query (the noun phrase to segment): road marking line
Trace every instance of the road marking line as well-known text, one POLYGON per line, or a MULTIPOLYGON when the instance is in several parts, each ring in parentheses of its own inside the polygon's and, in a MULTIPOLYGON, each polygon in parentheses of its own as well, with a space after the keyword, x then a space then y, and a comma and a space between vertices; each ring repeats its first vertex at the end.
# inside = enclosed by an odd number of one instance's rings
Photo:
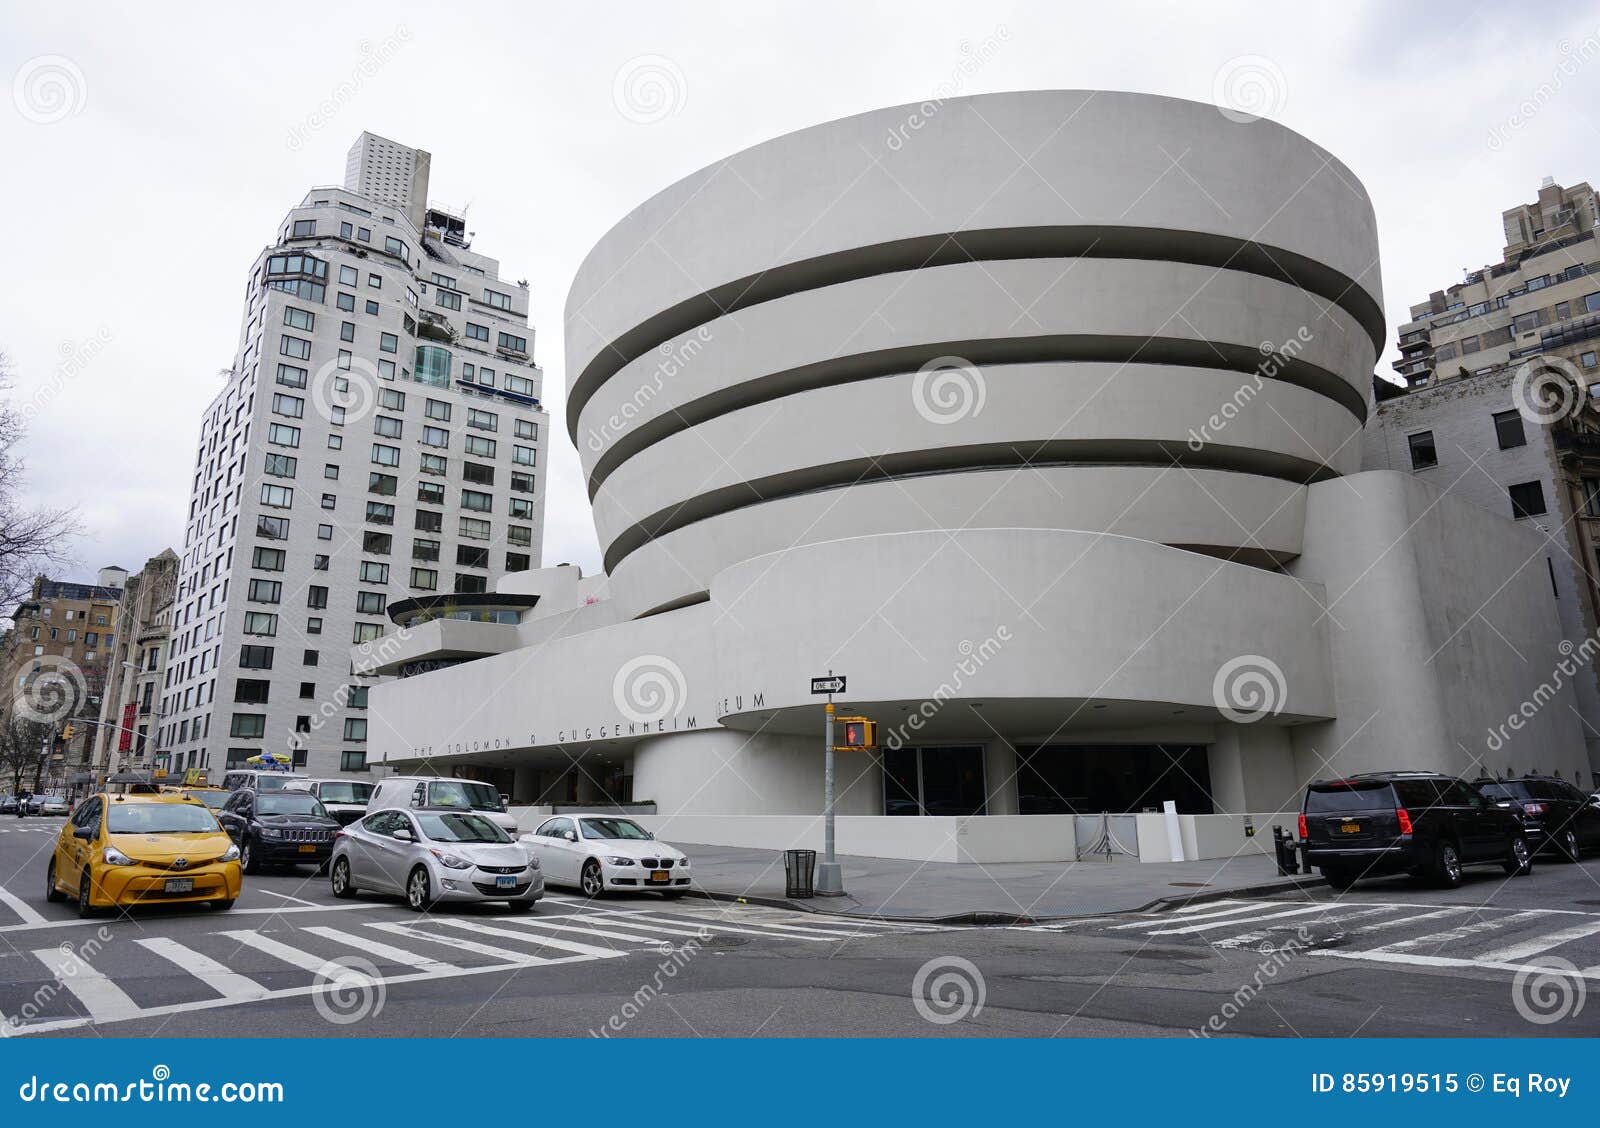
MULTIPOLYGON (((1244 948, 1268 939, 1272 933, 1307 927, 1307 922, 1290 922, 1235 936, 1209 941, 1213 947, 1232 949, 1244 948)), ((1328 923, 1336 923, 1346 920, 1361 918, 1394 911, 1386 906, 1376 906, 1353 912, 1347 912, 1336 918, 1331 918, 1328 923)))
POLYGON ((237 1002, 255 1001, 269 993, 269 989, 249 978, 230 969, 219 962, 178 942, 166 937, 141 937, 134 940, 136 944, 171 961, 224 997, 237 1002))
POLYGON ((319 907, 315 903, 270 890, 262 889, 257 891, 264 894, 276 897, 302 905, 319 907))
POLYGON ((1236 905, 1247 905, 1251 903, 1232 899, 1224 899, 1215 901, 1186 904, 1170 911, 1177 914, 1187 914, 1236 905))
POLYGON ((37 924, 45 922, 45 918, 30 906, 0 885, 0 902, 11 908, 26 924, 37 924))
POLYGON ((513 966, 532 966, 550 962, 548 958, 495 947, 451 936, 432 933, 413 925, 395 923, 371 922, 366 927, 413 939, 431 942, 496 959, 513 966))
POLYGON ((428 974, 453 974, 462 970, 457 966, 374 940, 326 926, 310 926, 305 932, 345 945, 389 962, 413 967, 428 974))
POLYGON ((1370 951, 1402 952, 1427 946, 1439 947, 1444 944, 1531 920, 1541 919, 1543 914, 1537 911, 1525 911, 1506 917, 1474 922, 1443 931, 1392 943, 1370 951))
MULTIPOLYGON (((657 941, 657 936, 637 934, 647 932, 646 926, 618 923, 619 927, 635 929, 634 933, 617 932, 599 928, 563 923, 571 918, 549 918, 525 917, 521 918, 510 918, 508 922, 530 928, 546 928, 561 932, 568 931, 628 942, 647 945, 657 941)), ((695 935, 692 933, 682 933, 676 930, 670 930, 673 935, 695 935)))
POLYGON ((1600 932, 1600 922, 1588 922, 1552 932, 1529 940, 1480 953, 1472 958, 1486 962, 1514 962, 1521 961, 1570 941, 1580 939, 1600 932))
POLYGON ((526 934, 503 928, 495 927, 478 922, 451 918, 433 917, 432 923, 458 928, 481 935, 494 936, 557 949, 595 958, 613 958, 628 954, 612 948, 605 948, 573 941, 544 936, 539 934, 526 934))
MULTIPOLYGON (((1310 913, 1329 913, 1330 905, 1318 904, 1254 917, 1236 918, 1174 928, 1152 930, 1146 934, 1151 936, 1192 934, 1218 928, 1234 927, 1239 924, 1250 924, 1287 917, 1303 915, 1310 913)), ((1150 922, 1145 922, 1147 928, 1150 922)))
POLYGON ((1479 960, 1434 956, 1376 949, 1365 952, 1353 952, 1333 950, 1315 950, 1308 954, 1324 957, 1435 968, 1492 970, 1548 975, 1557 975, 1600 981, 1600 965, 1569 971, 1541 965, 1504 962, 1488 962, 1479 960))
MULTIPOLYGON (((236 908, 228 912, 228 918, 256 915, 278 916, 316 912, 331 912, 361 910, 369 910, 377 906, 373 903, 357 904, 319 905, 305 907, 293 906, 270 908, 236 908)), ((45 919, 38 922, 0 926, 0 934, 22 931, 32 931, 47 928, 96 926, 107 926, 105 919, 83 919, 75 918, 45 919)), ((163 917, 142 918, 150 920, 166 919, 163 917)), ((132 921, 135 925, 141 918, 135 917, 132 921)))
POLYGON ((106 1022, 135 1017, 141 1009, 123 990, 79 955, 59 948, 34 950, 33 955, 46 966, 57 981, 78 999, 88 1013, 88 1022, 106 1022))
POLYGON ((869 927, 880 928, 893 928, 894 926, 886 922, 844 922, 838 928, 824 929, 811 925, 797 925, 774 919, 741 916, 738 919, 743 923, 748 923, 757 927, 809 934, 832 939, 846 939, 869 935, 878 935, 878 933, 866 933, 861 930, 869 927))
POLYGON ((1395 918, 1362 926, 1353 930, 1351 935, 1361 935, 1398 926, 1420 923, 1419 922, 1441 918, 1472 910, 1463 906, 1452 906, 1430 912, 1395 918))
MULTIPOLYGON (((1247 912, 1258 912, 1265 906, 1261 903, 1241 905, 1220 910, 1176 918, 1185 922, 1195 920, 1231 916, 1247 912)), ((1149 916, 1134 922, 1110 926, 1114 930, 1133 929, 1145 927, 1172 919, 1171 914, 1162 913, 1149 916)))
MULTIPOLYGON (((791 939, 815 942, 825 942, 838 939, 837 935, 825 934, 812 936, 808 935, 792 935, 724 924, 710 918, 691 920, 669 918, 665 921, 660 921, 642 914, 628 914, 629 920, 636 919, 642 923, 654 925, 665 931, 667 925, 677 925, 696 924, 705 930, 746 934, 779 939, 791 939)), ((681 931, 682 935, 695 935, 695 932, 681 931)), ((863 938, 869 938, 878 934, 861 934, 863 938)), ((623 926, 627 927, 626 921, 616 921, 623 926)))
POLYGON ((253 930, 233 930, 216 933, 236 942, 253 948, 291 965, 314 974, 320 974, 326 971, 334 961, 284 943, 253 930))

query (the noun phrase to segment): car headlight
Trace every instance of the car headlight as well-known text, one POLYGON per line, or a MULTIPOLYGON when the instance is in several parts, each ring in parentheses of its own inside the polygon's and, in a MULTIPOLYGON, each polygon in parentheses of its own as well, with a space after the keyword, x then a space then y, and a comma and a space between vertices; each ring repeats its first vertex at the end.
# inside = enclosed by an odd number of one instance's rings
POLYGON ((608 856, 603 859, 608 864, 619 867, 627 867, 634 866, 636 863, 634 859, 620 856, 608 856))
POLYGON ((528 867, 536 870, 540 868, 540 861, 537 855, 530 852, 528 860, 528 867))
POLYGON ((447 853, 434 849, 430 849, 430 853, 442 864, 448 868, 458 870, 471 868, 473 863, 456 855, 447 853))
POLYGON ((240 851, 236 845, 230 845, 219 860, 223 862, 235 861, 240 858, 240 851))
POLYGON ((690 860, 686 857, 681 857, 677 860, 677 864, 680 869, 686 869, 690 867, 690 860))
POLYGON ((106 864, 120 866, 129 866, 138 864, 136 860, 131 858, 114 847, 108 846, 103 849, 103 859, 106 864))
POLYGON ((278 838, 282 836, 282 832, 277 829, 269 827, 263 827, 260 831, 261 836, 267 838, 278 838))

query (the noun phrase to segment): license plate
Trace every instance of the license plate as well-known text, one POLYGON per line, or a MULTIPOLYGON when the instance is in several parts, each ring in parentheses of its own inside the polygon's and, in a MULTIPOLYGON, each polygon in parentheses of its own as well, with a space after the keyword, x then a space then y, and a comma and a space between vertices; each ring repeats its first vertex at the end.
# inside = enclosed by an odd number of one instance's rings
POLYGON ((664 883, 670 881, 670 876, 668 871, 662 870, 651 871, 650 878, 651 882, 660 882, 664 883))
POLYGON ((185 893, 193 891, 194 884, 192 878, 173 878, 165 880, 164 891, 168 893, 185 893))
POLYGON ((317 848, 314 844, 303 844, 298 847, 298 853, 307 854, 315 853, 317 848))
POLYGON ((515 888, 516 884, 516 879, 514 875, 502 875, 496 877, 496 888, 509 889, 515 888))
POLYGON ((1355 822, 1344 822, 1341 826, 1341 832, 1347 834, 1355 834, 1361 831, 1360 824, 1355 822))

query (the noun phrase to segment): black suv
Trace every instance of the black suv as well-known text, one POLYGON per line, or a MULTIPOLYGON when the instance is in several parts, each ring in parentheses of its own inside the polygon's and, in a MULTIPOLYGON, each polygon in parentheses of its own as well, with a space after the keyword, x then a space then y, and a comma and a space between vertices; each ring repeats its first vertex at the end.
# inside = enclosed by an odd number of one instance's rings
POLYGON ((315 864, 322 873, 331 857, 334 838, 341 825, 328 814, 320 801, 310 793, 278 790, 261 792, 251 789, 241 789, 232 793, 217 814, 220 823, 240 849, 242 867, 246 873, 258 873, 263 865, 315 864))
POLYGON ((1600 801, 1559 778, 1534 775, 1526 775, 1505 779, 1479 779, 1476 784, 1489 798, 1521 815, 1529 845, 1537 852, 1544 850, 1555 853, 1570 861, 1577 861, 1584 850, 1600 848, 1600 801))
POLYGON ((1312 782, 1304 796, 1298 825, 1308 867, 1317 867, 1332 887, 1343 890, 1359 878, 1407 872, 1415 876, 1429 876, 1445 887, 1459 886, 1464 864, 1500 864, 1508 874, 1527 875, 1532 869, 1532 854, 1521 817, 1512 810, 1498 806, 1469 783, 1441 773, 1397 771, 1356 775, 1343 779, 1312 782))

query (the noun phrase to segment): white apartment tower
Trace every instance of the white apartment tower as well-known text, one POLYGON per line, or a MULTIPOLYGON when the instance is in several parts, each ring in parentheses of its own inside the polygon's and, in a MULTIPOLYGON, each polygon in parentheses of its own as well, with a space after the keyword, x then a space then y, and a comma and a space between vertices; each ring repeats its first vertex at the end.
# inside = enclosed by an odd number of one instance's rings
POLYGON ((449 616, 454 594, 490 591, 503 574, 538 567, 543 531, 545 412, 540 404, 543 372, 533 363, 527 284, 502 281, 498 261, 473 251, 462 218, 426 204, 430 155, 364 132, 350 150, 345 187, 314 188, 293 208, 250 270, 239 347, 223 388, 202 415, 165 683, 158 749, 170 750, 173 770, 204 766, 212 779, 266 750, 287 755, 312 774, 366 773, 367 685, 350 671, 349 646, 384 634, 393 603, 449 616))

